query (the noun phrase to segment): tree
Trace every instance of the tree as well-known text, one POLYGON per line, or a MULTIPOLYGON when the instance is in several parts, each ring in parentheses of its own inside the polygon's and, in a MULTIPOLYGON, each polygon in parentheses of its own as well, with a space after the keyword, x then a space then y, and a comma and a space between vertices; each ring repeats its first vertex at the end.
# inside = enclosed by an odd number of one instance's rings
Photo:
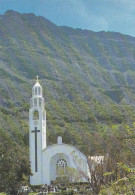
POLYGON ((118 163, 117 166, 117 173, 115 172, 109 172, 104 174, 104 177, 108 178, 112 178, 114 174, 117 174, 117 180, 115 177, 115 180, 111 180, 110 183, 108 183, 105 185, 101 187, 100 195, 109 195, 111 193, 112 195, 119 194, 125 194, 134 195, 135 193, 135 169, 133 169, 122 163, 118 163))
POLYGON ((123 194, 123 193, 127 194, 131 192, 130 194, 134 194, 135 176, 134 170, 135 158, 135 146, 135 124, 133 123, 128 126, 122 125, 117 128, 113 128, 109 130, 108 129, 108 133, 106 137, 104 137, 104 134, 98 132, 94 133, 93 134, 93 142, 90 141, 91 137, 88 137, 84 132, 82 135, 82 139, 84 143, 85 149, 85 154, 87 158, 87 161, 90 173, 90 177, 84 172, 80 165, 81 161, 75 158, 74 159, 77 169, 83 176, 88 182, 91 190, 93 194, 100 194, 101 190, 102 192, 104 187, 107 193, 107 189, 111 189, 111 192, 113 189, 114 194, 120 193, 123 194), (98 163, 93 159, 95 158, 92 159, 90 155, 94 153, 95 151, 95 157, 99 155, 99 154, 104 156, 104 161, 99 163, 98 163))
POLYGON ((58 177, 57 179, 60 184, 67 184, 67 185, 71 183, 75 183, 81 181, 82 176, 81 178, 81 176, 75 168, 71 167, 66 167, 65 169, 61 168, 59 168, 57 173, 58 177))
POLYGON ((28 158, 27 159, 28 153, 12 140, 4 131, 0 129, 0 172, 0 192, 6 192, 11 194, 12 195, 17 194, 18 189, 22 186, 20 185, 28 184, 28 176, 31 174, 30 165, 28 158))
POLYGON ((103 173, 104 174, 106 165, 104 161, 100 160, 100 162, 96 162, 96 160, 89 156, 87 156, 87 163, 88 167, 86 172, 86 170, 84 170, 83 163, 83 159, 80 158, 76 156, 75 155, 74 151, 71 155, 75 165, 76 165, 76 169, 78 173, 81 177, 81 178, 85 178, 85 179, 89 184, 89 188, 92 193, 93 194, 97 194, 95 195, 99 194, 101 187, 102 184, 104 184, 104 177, 103 173))

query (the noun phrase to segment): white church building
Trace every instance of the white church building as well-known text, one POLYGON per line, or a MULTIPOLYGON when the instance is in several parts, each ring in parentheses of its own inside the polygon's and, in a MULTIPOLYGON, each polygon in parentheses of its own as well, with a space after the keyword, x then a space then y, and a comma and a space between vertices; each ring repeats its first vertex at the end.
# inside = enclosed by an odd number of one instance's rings
MULTIPOLYGON (((30 184, 33 185, 38 185, 45 184, 49 185, 52 181, 56 180, 58 176, 58 169, 60 168, 64 170, 67 168, 65 167, 70 167, 75 168, 78 172, 78 166, 73 157, 73 153, 75 155, 75 159, 76 157, 79 161, 79 169, 81 166, 81 170, 87 175, 89 171, 88 170, 87 160, 85 156, 78 150, 74 147, 73 146, 62 143, 62 137, 58 137, 57 140, 57 144, 51 145, 52 146, 47 146, 46 139, 46 113, 44 100, 43 95, 43 91, 41 85, 40 86, 38 79, 38 75, 37 77, 37 81, 33 87, 32 90, 32 96, 30 105, 29 116, 29 143, 30 159, 32 174, 33 174, 30 178, 30 184)), ((81 181, 86 181, 84 177, 81 181)))

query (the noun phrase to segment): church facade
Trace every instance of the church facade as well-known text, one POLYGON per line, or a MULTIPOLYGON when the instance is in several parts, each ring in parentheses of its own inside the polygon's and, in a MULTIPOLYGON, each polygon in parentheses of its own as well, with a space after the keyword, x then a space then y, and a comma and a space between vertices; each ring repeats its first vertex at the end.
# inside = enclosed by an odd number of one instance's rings
MULTIPOLYGON (((33 86, 32 91, 32 97, 30 102, 29 119, 29 145, 30 159, 32 174, 33 174, 30 178, 30 184, 33 185, 38 185, 45 184, 49 185, 52 181, 56 180, 59 175, 58 174, 58 170, 61 169, 66 170, 67 167, 71 167, 76 169, 77 171, 81 170, 85 175, 89 174, 88 168, 87 161, 86 157, 78 150, 74 147, 73 146, 62 143, 62 137, 58 137, 57 140, 57 144, 52 145, 47 147, 46 138, 46 113, 44 100, 43 95, 43 91, 41 86, 38 81, 38 77, 37 76, 37 81, 35 85, 33 86), (74 160, 76 157, 77 161, 74 160)), ((85 178, 82 178, 81 181, 86 181, 85 178)))

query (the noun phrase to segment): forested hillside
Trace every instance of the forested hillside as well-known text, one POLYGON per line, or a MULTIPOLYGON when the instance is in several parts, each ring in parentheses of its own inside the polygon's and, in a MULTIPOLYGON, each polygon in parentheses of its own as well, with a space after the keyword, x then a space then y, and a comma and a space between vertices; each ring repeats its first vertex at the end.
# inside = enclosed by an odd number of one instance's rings
POLYGON ((20 14, 13 11, 9 11, 0 16, 0 107, 0 125, 2 129, 10 134, 11 138, 20 144, 24 145, 28 145, 28 117, 29 103, 31 95, 31 89, 35 81, 35 76, 40 75, 40 82, 43 87, 47 114, 47 124, 48 144, 55 143, 57 135, 64 135, 64 141, 77 146, 81 148, 82 144, 81 133, 85 132, 91 136, 97 132, 105 134, 113 128, 117 130, 121 124, 126 124, 134 121, 135 115, 135 110, 134 106, 135 102, 135 38, 117 33, 105 32, 94 32, 86 30, 74 29, 67 27, 59 27, 53 24, 48 20, 42 17, 37 17, 32 14, 20 14))

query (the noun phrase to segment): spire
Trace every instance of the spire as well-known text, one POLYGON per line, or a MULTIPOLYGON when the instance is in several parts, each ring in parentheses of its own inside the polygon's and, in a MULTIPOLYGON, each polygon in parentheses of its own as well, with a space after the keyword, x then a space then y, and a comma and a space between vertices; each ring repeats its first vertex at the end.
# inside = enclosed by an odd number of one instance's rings
POLYGON ((36 78, 36 82, 34 86, 33 85, 33 89, 34 87, 38 87, 38 86, 42 88, 39 82, 39 78, 38 80, 39 76, 37 74, 36 78))
POLYGON ((42 96, 42 87, 39 82, 39 79, 38 81, 39 76, 37 74, 36 78, 36 82, 32 89, 32 96, 36 97, 34 96, 38 97, 36 96, 42 96))

